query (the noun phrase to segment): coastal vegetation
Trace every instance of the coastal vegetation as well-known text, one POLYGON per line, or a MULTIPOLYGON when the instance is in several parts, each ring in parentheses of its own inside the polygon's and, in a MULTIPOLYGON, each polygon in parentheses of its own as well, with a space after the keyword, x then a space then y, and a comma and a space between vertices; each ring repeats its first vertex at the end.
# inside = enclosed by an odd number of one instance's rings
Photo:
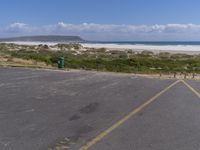
POLYGON ((108 50, 104 48, 94 49, 96 48, 84 48, 79 44, 60 44, 52 46, 42 45, 34 46, 7 44, 2 43, 0 46, 0 58, 16 58, 28 61, 31 60, 37 62, 45 63, 46 65, 56 67, 58 59, 61 56, 65 58, 65 67, 68 68, 104 71, 118 72, 133 73, 143 73, 147 74, 156 73, 200 73, 200 55, 177 54, 173 54, 165 52, 159 53, 155 53, 148 51, 137 52, 130 50, 118 51, 120 50, 108 50))

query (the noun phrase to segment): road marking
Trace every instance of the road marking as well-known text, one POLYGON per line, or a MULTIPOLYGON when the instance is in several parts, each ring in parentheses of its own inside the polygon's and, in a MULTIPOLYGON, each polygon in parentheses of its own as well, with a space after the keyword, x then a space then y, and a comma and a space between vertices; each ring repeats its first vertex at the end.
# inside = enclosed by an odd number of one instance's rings
POLYGON ((200 98, 200 93, 191 86, 186 82, 183 80, 179 80, 184 84, 196 95, 200 98))
POLYGON ((153 102, 159 97, 171 88, 181 81, 182 80, 178 80, 174 82, 167 87, 165 88, 154 96, 138 107, 137 108, 133 110, 128 114, 120 120, 104 131, 102 132, 94 138, 81 147, 79 150, 88 150, 90 148, 105 137, 106 136, 114 130, 123 124, 133 116, 139 112, 153 102))

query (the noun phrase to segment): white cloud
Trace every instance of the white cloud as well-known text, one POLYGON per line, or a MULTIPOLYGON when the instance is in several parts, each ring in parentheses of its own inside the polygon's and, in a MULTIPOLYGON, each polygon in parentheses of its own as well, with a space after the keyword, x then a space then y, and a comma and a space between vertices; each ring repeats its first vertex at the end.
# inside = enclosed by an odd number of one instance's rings
POLYGON ((14 23, 9 26, 11 28, 23 28, 27 26, 27 24, 21 23, 14 23))
POLYGON ((0 27, 0 34, 3 36, 9 36, 32 35, 50 34, 63 35, 78 35, 86 39, 91 40, 200 40, 200 25, 192 24, 175 24, 157 25, 159 24, 151 25, 127 25, 105 24, 86 23, 78 24, 73 24, 61 22, 53 25, 39 26, 33 26, 23 23, 14 23, 5 27, 0 27))
POLYGON ((6 32, 20 32, 29 31, 30 29, 30 28, 27 24, 23 23, 14 23, 12 24, 11 24, 7 27, 5 29, 6 32))

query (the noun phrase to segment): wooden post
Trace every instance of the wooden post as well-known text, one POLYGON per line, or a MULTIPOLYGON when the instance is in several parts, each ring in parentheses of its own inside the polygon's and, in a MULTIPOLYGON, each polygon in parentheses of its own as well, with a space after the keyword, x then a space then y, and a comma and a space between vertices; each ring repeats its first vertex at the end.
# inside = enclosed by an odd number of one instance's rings
POLYGON ((187 74, 185 72, 184 74, 184 79, 188 78, 187 77, 187 74))
POLYGON ((176 72, 174 72, 174 78, 176 78, 176 72))
POLYGON ((195 77, 195 73, 193 71, 192 76, 193 80, 195 77))

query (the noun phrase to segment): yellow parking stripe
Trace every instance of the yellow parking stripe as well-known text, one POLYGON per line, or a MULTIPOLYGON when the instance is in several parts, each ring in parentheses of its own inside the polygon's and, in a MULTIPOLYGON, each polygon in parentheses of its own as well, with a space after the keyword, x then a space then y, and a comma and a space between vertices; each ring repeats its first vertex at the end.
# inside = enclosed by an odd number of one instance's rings
POLYGON ((192 92, 200 98, 200 93, 191 86, 186 82, 183 80, 180 81, 185 84, 192 92))
POLYGON ((160 96, 163 94, 178 83, 181 81, 179 80, 176 81, 161 91, 151 98, 141 105, 135 109, 133 110, 128 114, 120 120, 104 131, 102 132, 90 141, 88 142, 79 149, 80 150, 87 150, 93 146, 95 144, 101 140, 110 133, 117 128, 123 124, 133 116, 139 112, 153 102, 160 96))

